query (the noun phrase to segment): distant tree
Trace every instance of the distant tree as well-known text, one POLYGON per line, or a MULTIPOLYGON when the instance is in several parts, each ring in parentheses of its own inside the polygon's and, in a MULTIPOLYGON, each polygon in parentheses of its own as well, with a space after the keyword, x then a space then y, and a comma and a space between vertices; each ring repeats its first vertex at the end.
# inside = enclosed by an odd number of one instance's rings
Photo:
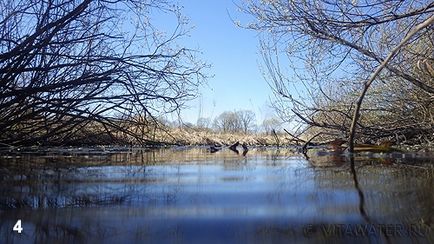
POLYGON ((242 131, 245 133, 246 133, 250 130, 255 126, 256 118, 254 117, 256 117, 254 112, 249 110, 239 110, 241 111, 236 111, 235 113, 238 119, 241 126, 242 131))
POLYGON ((262 121, 262 126, 266 134, 269 135, 272 133, 272 130, 278 130, 278 128, 282 123, 279 118, 273 117, 271 118, 264 119, 263 123, 262 121))
POLYGON ((139 129, 162 113, 168 113, 178 110, 184 102, 195 97, 198 85, 204 80, 203 69, 206 65, 196 59, 194 51, 177 45, 176 41, 186 34, 186 20, 181 14, 177 6, 165 1, 107 0, 76 0, 20 1, 0 0, 0 142, 8 144, 23 144, 49 141, 60 143, 72 138, 80 131, 89 128, 102 128, 109 134, 121 132, 141 141, 146 141, 146 131, 139 129), (166 34, 153 26, 151 16, 157 14, 165 14, 174 18, 173 32, 166 34))
POLYGON ((209 129, 211 124, 211 122, 210 118, 205 118, 201 117, 200 119, 199 117, 196 123, 196 127, 200 129, 209 129))
POLYGON ((255 116, 254 112, 247 110, 241 110, 233 112, 230 111, 226 111, 221 114, 215 118, 213 124, 215 129, 222 132, 239 132, 246 133, 250 130, 253 130, 255 126, 255 116))
POLYGON ((231 112, 228 111, 224 112, 214 119, 214 126, 218 131, 225 132, 240 132, 242 127, 241 123, 238 117, 235 112, 231 112))

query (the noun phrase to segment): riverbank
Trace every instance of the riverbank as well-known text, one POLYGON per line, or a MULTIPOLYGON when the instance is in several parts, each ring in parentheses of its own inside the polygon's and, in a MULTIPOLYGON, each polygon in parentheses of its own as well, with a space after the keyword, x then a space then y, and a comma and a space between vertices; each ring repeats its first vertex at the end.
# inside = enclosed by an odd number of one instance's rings
MULTIPOLYGON (((94 148, 98 151, 105 148, 119 148, 124 149, 130 147, 155 148, 178 146, 207 146, 214 145, 229 146, 237 142, 244 144, 250 147, 275 146, 279 147, 296 146, 303 146, 305 142, 301 140, 297 141, 287 133, 275 133, 271 134, 261 133, 230 133, 218 132, 208 129, 202 129, 183 127, 185 128, 168 128, 155 130, 143 134, 141 139, 120 133, 96 133, 87 131, 79 133, 73 137, 64 138, 56 141, 35 141, 31 144, 15 145, 0 143, 0 152, 17 151, 35 151, 41 148, 60 147, 71 148, 94 148)), ((422 152, 434 152, 434 142, 427 142, 423 144, 419 144, 414 142, 407 142, 405 143, 392 143, 393 147, 401 151, 422 152)), ((319 141, 313 140, 310 145, 316 146, 320 145, 327 146, 327 138, 323 138, 319 141)))

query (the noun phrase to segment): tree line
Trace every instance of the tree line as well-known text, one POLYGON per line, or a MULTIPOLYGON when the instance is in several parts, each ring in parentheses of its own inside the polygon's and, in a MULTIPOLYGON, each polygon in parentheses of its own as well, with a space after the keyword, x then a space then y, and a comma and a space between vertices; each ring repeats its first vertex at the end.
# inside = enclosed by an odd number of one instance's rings
POLYGON ((238 110, 234 111, 225 111, 214 118, 210 118, 202 117, 198 118, 196 124, 186 122, 176 123, 162 119, 160 122, 165 125, 174 128, 184 127, 218 133, 232 133, 251 134, 262 133, 269 135, 273 133, 272 131, 281 131, 283 122, 278 117, 274 116, 265 119, 261 122, 258 121, 254 112, 250 110, 238 110))

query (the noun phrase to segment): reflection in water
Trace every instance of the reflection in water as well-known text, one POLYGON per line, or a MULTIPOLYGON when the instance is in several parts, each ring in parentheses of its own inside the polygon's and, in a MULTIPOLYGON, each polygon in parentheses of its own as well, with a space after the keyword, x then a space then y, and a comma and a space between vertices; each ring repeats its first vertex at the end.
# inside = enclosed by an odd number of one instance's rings
POLYGON ((355 168, 355 166, 354 157, 350 157, 351 162, 350 163, 351 175, 352 173, 354 183, 354 187, 356 188, 359 198, 359 209, 360 213, 363 218, 367 223, 371 223, 371 221, 368 216, 365 210, 365 200, 364 195, 359 185, 358 179, 357 178, 357 174, 355 168))
POLYGON ((72 150, 67 153, 41 153, 37 155, 12 155, 0 157, 0 242, 12 243, 29 242, 158 242, 218 243, 227 242, 312 242, 328 240, 353 241, 401 241, 412 240, 433 242, 434 188, 433 161, 430 155, 405 156, 396 154, 384 154, 361 156, 352 159, 341 155, 322 153, 310 157, 309 162, 285 149, 251 149, 244 157, 226 149, 211 154, 207 148, 190 147, 150 151, 141 150, 77 153, 72 150), (377 226, 391 224, 401 227, 411 224, 423 230, 406 236, 398 236, 382 230, 373 234, 359 236, 325 231, 331 224, 338 226, 345 224, 359 225, 368 224, 377 226), (25 234, 19 235, 11 230, 17 219, 22 219, 25 234))

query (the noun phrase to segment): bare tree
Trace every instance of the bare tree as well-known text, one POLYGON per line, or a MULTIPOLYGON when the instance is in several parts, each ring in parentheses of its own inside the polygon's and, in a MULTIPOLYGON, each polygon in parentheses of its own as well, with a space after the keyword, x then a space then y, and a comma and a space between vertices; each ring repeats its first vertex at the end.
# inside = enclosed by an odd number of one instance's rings
MULTIPOLYGON (((415 1, 382 1, 378 2, 352 1, 262 1, 250 0, 241 8, 257 20, 245 27, 261 31, 261 44, 265 67, 268 72, 268 80, 276 95, 277 101, 275 105, 283 118, 292 122, 297 121, 306 125, 298 127, 300 133, 310 132, 316 134, 319 128, 323 135, 331 134, 335 137, 347 137, 352 140, 350 127, 359 127, 359 135, 368 138, 390 137, 399 134, 410 136, 417 134, 426 134, 433 131, 433 124, 428 118, 416 119, 416 123, 390 128, 383 126, 387 121, 380 121, 389 112, 382 110, 387 104, 399 108, 399 102, 391 102, 402 93, 410 95, 416 93, 424 99, 414 101, 426 108, 425 96, 428 101, 434 99, 434 79, 430 71, 434 65, 432 36, 434 32, 430 20, 434 12, 434 2, 421 0, 415 1), (367 95, 368 103, 374 107, 362 107, 359 103, 361 118, 353 120, 354 115, 359 113, 355 107, 356 102, 370 78, 377 81, 369 88, 379 93, 367 95), (371 76, 380 65, 385 67, 381 74, 371 76), (424 27, 409 35, 420 23, 427 23, 424 27), (395 87, 395 91, 391 93, 385 86, 395 87), (290 73, 285 70, 284 66, 292 68, 290 73)), ((401 120, 408 117, 408 113, 416 114, 412 108, 408 108, 396 118, 401 120)), ((432 114, 429 108, 424 114, 432 114)))
POLYGON ((434 15, 433 15, 418 25, 408 33, 406 37, 392 50, 386 58, 378 67, 372 74, 370 78, 365 82, 361 93, 357 100, 357 101, 353 116, 350 129, 349 144, 349 148, 350 152, 354 152, 354 142, 355 132, 358 120, 360 116, 360 110, 362 103, 367 91, 373 82, 380 73, 388 64, 397 53, 412 37, 425 28, 434 22, 434 15))
POLYGON ((225 132, 240 132, 242 129, 241 122, 235 112, 226 111, 224 112, 214 119, 214 126, 218 131, 225 132))
POLYGON ((199 117, 196 123, 196 127, 200 129, 210 129, 210 126, 211 122, 210 118, 206 118, 202 117, 200 119, 199 117))
POLYGON ((271 118, 264 119, 262 123, 262 126, 264 130, 267 135, 271 135, 273 130, 278 130, 278 129, 282 123, 279 119, 275 117, 271 117, 271 118))
POLYGON ((247 110, 234 111, 236 112, 226 111, 224 112, 214 119, 214 126, 218 131, 227 132, 239 132, 246 133, 250 130, 255 126, 255 116, 254 112, 247 110))
POLYGON ((246 133, 254 127, 256 119, 255 117, 256 117, 254 112, 249 110, 239 110, 241 111, 236 111, 236 116, 237 116, 243 132, 246 133))
POLYGON ((197 60, 194 50, 176 46, 176 41, 187 33, 186 20, 181 14, 178 7, 165 1, 107 0, 72 0, 14 1, 0 0, 0 142, 8 144, 61 143, 70 141, 83 131, 101 131, 114 139, 118 133, 122 133, 139 142, 146 142, 146 124, 161 114, 179 110, 185 101, 194 98, 199 84, 204 80, 203 69, 206 65, 197 60), (158 13, 176 18, 170 33, 159 32, 152 24, 152 16, 158 13))

